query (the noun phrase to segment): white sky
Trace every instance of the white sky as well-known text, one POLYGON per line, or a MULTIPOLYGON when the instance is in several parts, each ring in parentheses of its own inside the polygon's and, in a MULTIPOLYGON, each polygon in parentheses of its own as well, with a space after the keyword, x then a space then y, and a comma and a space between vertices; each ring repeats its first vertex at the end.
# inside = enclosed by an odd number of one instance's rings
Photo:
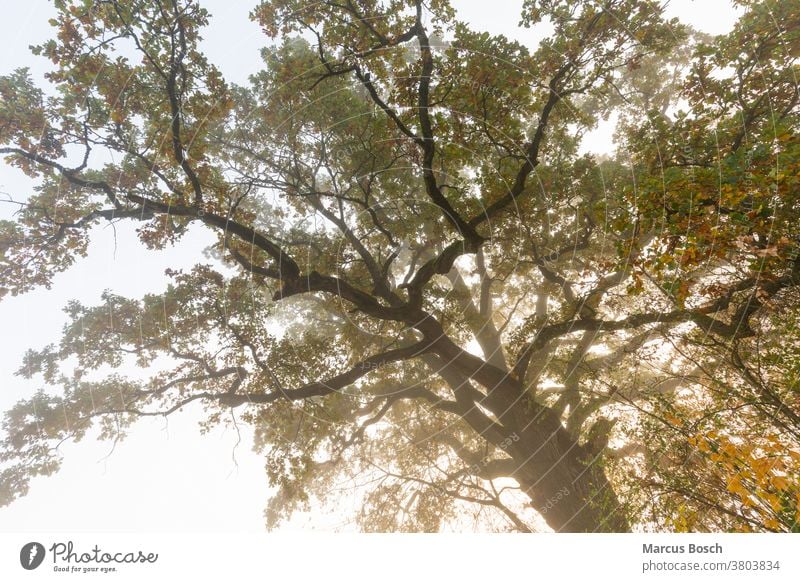
MULTIPOLYGON (((197 413, 191 411, 171 416, 168 422, 155 419, 142 421, 109 457, 110 443, 97 443, 90 438, 81 443, 64 445, 65 461, 57 476, 35 480, 29 495, 0 511, 0 531, 263 531, 262 512, 269 494, 263 472, 263 460, 252 452, 250 434, 246 425, 241 425, 243 439, 235 453, 238 466, 231 457, 238 438, 234 431, 219 430, 202 437, 196 427, 197 413)), ((57 278, 51 291, 41 290, 0 302, 0 412, 38 389, 38 383, 13 376, 26 349, 57 342, 66 318, 61 310, 69 299, 78 299, 90 305, 97 303, 104 288, 132 298, 164 287, 163 269, 190 266, 197 260, 197 251, 212 239, 198 230, 182 241, 177 248, 154 253, 131 243, 133 226, 117 228, 118 245, 115 250, 111 229, 97 229, 88 258, 57 278)), ((203 3, 213 15, 210 27, 204 32, 206 53, 221 68, 227 79, 241 84, 260 66, 258 51, 266 42, 259 28, 246 17, 257 0, 207 0, 203 3)), ((49 39, 52 8, 46 0, 5 3, 0 33, 5 49, 0 56, 0 74, 6 74, 18 67, 28 66, 39 79, 50 62, 30 55, 27 46, 49 39)), ((532 31, 517 28, 522 0, 453 0, 460 17, 479 29, 505 34, 524 43, 533 42, 532 31)), ((709 34, 728 31, 735 19, 728 0, 672 0, 669 12, 709 34)), ((0 190, 23 199, 31 183, 20 173, 0 163, 0 190)), ((314 516, 297 517, 287 529, 329 529, 337 525, 336 516, 314 516)), ((598 150, 610 143, 611 127, 606 124, 593 133, 592 140, 598 150)), ((0 217, 7 218, 9 209, 0 204, 0 217)))

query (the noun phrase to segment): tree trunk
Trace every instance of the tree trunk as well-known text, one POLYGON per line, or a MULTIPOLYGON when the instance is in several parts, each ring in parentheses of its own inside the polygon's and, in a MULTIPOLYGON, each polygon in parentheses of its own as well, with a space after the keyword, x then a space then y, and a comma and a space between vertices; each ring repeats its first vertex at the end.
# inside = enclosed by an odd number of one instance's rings
POLYGON ((604 472, 599 456, 576 442, 560 424, 544 430, 541 424, 531 424, 519 433, 519 439, 509 451, 517 463, 517 468, 513 475, 530 498, 533 506, 556 532, 629 532, 630 527, 613 489, 604 472))
POLYGON ((502 449, 516 461, 516 468, 510 476, 517 480, 535 508, 556 532, 628 532, 630 527, 614 491, 603 470, 599 451, 594 451, 591 443, 583 447, 564 427, 558 412, 538 403, 513 376, 461 350, 444 333, 438 323, 430 319, 416 325, 432 340, 436 355, 428 354, 426 362, 451 386, 457 400, 464 400, 465 420, 489 442, 502 449), (471 399, 475 396, 462 393, 474 382, 487 388, 487 394, 480 402, 496 415, 497 423, 482 414, 471 399), (482 416, 487 427, 470 418, 469 414, 482 416))

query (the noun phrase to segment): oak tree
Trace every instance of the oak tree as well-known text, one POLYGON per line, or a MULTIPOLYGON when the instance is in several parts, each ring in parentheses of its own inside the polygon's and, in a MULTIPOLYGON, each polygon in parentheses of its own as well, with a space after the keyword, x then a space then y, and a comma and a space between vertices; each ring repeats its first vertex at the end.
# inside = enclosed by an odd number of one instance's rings
POLYGON ((266 34, 262 68, 245 87, 229 83, 200 50, 202 30, 214 21, 192 0, 55 0, 54 39, 32 49, 53 63, 45 91, 22 69, 0 79, 0 154, 38 183, 33 195, 13 198, 14 218, 0 222, 0 293, 11 296, 50 284, 85 254, 95 226, 134 220, 140 244, 152 249, 181 244, 188 229, 206 229, 217 237, 212 249, 198 249, 195 268, 165 272, 165 289, 136 299, 106 292, 97 306, 70 302, 61 341, 29 350, 18 372, 43 387, 5 413, 0 503, 27 493, 31 478, 58 470, 60 442, 90 434, 115 440, 141 416, 167 416, 194 403, 202 406, 204 427, 230 421, 230 412, 252 425, 275 493, 267 508, 267 525, 273 528, 297 510, 337 502, 340 481, 358 483, 359 525, 370 531, 435 531, 477 520, 478 528, 583 532, 651 530, 796 530, 800 503, 800 322, 798 72, 800 1, 738 0, 743 15, 730 33, 712 38, 664 16, 664 5, 652 0, 525 0, 519 26, 548 33, 535 48, 467 27, 446 0, 263 0, 251 12, 266 34), (604 119, 616 124, 615 145, 604 155, 585 153, 584 138, 604 119), (133 363, 142 373, 124 376, 118 369, 133 363))

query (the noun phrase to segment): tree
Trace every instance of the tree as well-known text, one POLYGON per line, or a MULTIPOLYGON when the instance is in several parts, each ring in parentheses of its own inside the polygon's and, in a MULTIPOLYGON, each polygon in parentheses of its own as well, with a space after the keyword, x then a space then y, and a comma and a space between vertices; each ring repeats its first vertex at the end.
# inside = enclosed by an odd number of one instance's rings
POLYGON ((198 49, 208 13, 189 0, 57 0, 56 38, 33 50, 54 62, 47 96, 22 69, 0 81, 0 153, 40 184, 10 221, 1 222, 3 295, 45 286, 87 252, 92 227, 105 222, 138 221, 140 243, 152 249, 177 244, 190 227, 213 230, 218 243, 187 272, 169 270, 167 290, 135 300, 106 293, 100 305, 67 304, 70 321, 59 344, 29 351, 19 373, 48 385, 5 414, 1 499, 5 504, 28 491, 30 478, 58 469, 57 444, 99 425, 101 438, 116 439, 141 416, 170 414, 198 400, 209 424, 227 422, 230 409, 255 427, 270 483, 279 488, 266 513, 270 528, 304 505, 336 501, 330 485, 344 478, 362 482, 359 522, 365 530, 435 530, 471 515, 484 527, 529 531, 546 525, 557 531, 796 529, 800 496, 797 293, 800 280, 798 93, 799 2, 741 1, 745 13, 731 33, 714 39, 695 34, 650 0, 525 0, 521 27, 548 23, 553 31, 536 50, 459 24, 447 0, 369 0, 311 3, 295 0, 264 0, 251 14, 275 42, 263 51, 264 66, 247 87, 230 85, 198 49), (583 135, 612 114, 618 121, 616 154, 603 157, 579 153, 583 135), (132 362, 152 373, 144 380, 102 372, 132 362))

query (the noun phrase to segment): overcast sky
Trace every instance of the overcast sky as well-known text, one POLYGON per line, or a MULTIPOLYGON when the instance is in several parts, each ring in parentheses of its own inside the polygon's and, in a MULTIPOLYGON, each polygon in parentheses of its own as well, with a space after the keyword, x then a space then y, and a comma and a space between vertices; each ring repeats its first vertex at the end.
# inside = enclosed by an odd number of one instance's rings
MULTIPOLYGON (((262 513, 269 493, 263 473, 263 460, 250 451, 250 431, 242 424, 241 445, 235 431, 221 429, 201 437, 197 428, 197 412, 191 410, 164 420, 146 419, 131 430, 130 436, 109 455, 111 444, 88 441, 62 446, 66 461, 57 476, 35 480, 29 496, 0 511, 0 531, 229 531, 264 530, 262 513)), ((198 229, 177 248, 155 253, 124 241, 132 239, 133 224, 117 228, 117 246, 110 228, 95 229, 89 257, 56 278, 53 288, 1 301, 0 310, 0 412, 38 388, 38 383, 13 376, 27 347, 39 347, 58 340, 65 317, 61 309, 69 299, 78 299, 90 305, 98 302, 104 288, 132 298, 164 288, 164 268, 189 267, 196 261, 196 252, 213 239, 198 229)), ((265 44, 265 36, 247 17, 256 0, 202 0, 213 16, 210 27, 204 32, 206 52, 230 81, 242 84, 259 66, 258 50, 265 44)), ((49 62, 29 55, 28 46, 49 39, 52 8, 46 0, 4 3, 0 32, 5 51, 0 55, 0 75, 25 65, 40 80, 49 62)), ((517 27, 522 0, 453 0, 460 17, 479 29, 505 34, 527 44, 536 42, 531 32, 517 27)), ((728 31, 736 18, 728 0, 682 0, 670 2, 670 13, 704 31, 715 34, 728 31)), ((31 184, 20 173, 0 163, 0 191, 23 199, 31 184)), ((287 529, 330 529, 340 525, 336 515, 297 517, 287 529)), ((594 150, 610 143, 610 127, 601 127, 593 136, 594 150)), ((0 217, 8 218, 10 207, 0 204, 0 217)))

